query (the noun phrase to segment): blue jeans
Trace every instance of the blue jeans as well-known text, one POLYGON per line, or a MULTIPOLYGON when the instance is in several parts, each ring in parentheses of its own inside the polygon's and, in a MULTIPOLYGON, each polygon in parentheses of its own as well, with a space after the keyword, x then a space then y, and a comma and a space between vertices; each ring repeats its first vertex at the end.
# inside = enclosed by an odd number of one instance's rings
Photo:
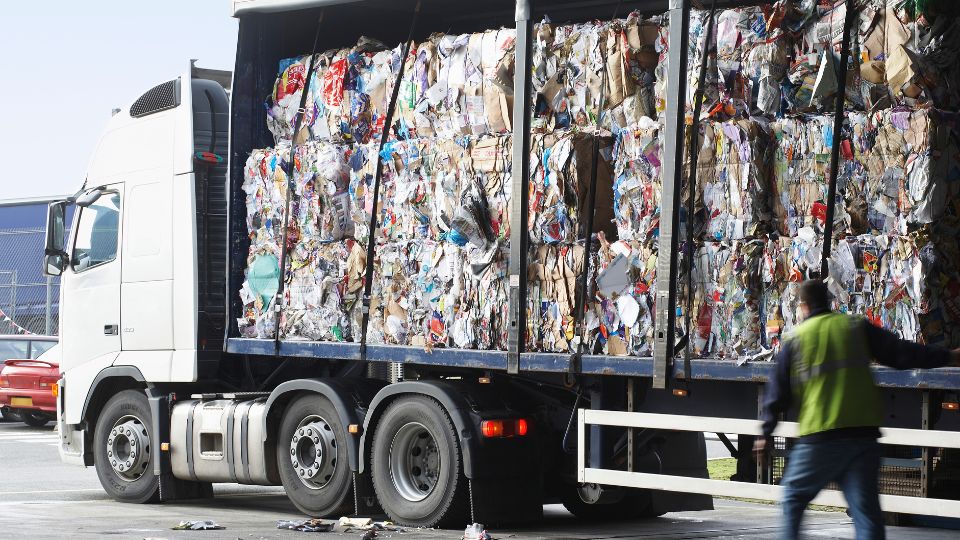
POLYGON ((884 540, 885 533, 878 492, 878 476, 880 461, 880 445, 874 438, 848 438, 814 442, 800 442, 792 449, 782 483, 785 489, 782 506, 785 523, 783 537, 792 540, 798 538, 803 513, 807 506, 830 481, 837 481, 845 496, 853 518, 858 540, 884 540))

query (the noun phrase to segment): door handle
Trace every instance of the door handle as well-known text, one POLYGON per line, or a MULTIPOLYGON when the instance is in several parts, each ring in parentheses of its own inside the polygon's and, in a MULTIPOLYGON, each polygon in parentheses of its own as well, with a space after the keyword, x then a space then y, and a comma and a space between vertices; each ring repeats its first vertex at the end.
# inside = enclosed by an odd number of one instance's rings
POLYGON ((119 335, 118 334, 118 325, 114 324, 115 325, 105 325, 104 328, 104 335, 113 336, 119 335))

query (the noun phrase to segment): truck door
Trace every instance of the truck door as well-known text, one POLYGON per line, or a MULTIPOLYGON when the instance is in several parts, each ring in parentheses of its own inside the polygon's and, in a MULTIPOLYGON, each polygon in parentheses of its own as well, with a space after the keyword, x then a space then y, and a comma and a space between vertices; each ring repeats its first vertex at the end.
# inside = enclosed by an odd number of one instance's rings
POLYGON ((109 365, 121 348, 120 293, 121 272, 120 247, 120 229, 123 194, 123 183, 107 185, 99 198, 87 207, 79 208, 72 243, 69 247, 69 264, 62 276, 61 337, 63 348, 63 370, 98 359, 108 360, 109 365))

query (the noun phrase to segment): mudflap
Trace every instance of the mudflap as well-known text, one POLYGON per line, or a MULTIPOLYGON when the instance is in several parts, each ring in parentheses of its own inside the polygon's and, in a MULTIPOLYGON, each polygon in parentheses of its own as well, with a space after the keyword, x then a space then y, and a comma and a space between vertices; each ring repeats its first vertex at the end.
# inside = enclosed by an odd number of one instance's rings
POLYGON ((359 517, 378 516, 386 514, 380 505, 374 490, 370 475, 366 473, 362 474, 357 472, 353 472, 353 480, 355 507, 354 515, 359 517))
POLYGON ((469 486, 471 520, 475 523, 481 523, 488 527, 494 527, 535 522, 543 518, 543 497, 540 479, 527 474, 522 477, 497 477, 468 480, 469 486))
POLYGON ((171 473, 164 473, 160 475, 160 498, 161 502, 190 499, 212 499, 214 496, 212 483, 206 482, 198 482, 182 480, 174 477, 171 473))

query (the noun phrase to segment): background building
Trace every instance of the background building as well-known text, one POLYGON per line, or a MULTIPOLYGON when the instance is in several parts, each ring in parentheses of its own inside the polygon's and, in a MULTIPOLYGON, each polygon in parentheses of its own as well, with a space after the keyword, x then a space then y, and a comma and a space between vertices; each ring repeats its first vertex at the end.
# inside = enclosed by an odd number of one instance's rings
POLYGON ((42 268, 47 204, 58 197, 42 197, 40 198, 0 200, 0 312, 0 335, 29 333, 53 335, 58 334, 59 278, 49 278, 43 275, 42 268))

